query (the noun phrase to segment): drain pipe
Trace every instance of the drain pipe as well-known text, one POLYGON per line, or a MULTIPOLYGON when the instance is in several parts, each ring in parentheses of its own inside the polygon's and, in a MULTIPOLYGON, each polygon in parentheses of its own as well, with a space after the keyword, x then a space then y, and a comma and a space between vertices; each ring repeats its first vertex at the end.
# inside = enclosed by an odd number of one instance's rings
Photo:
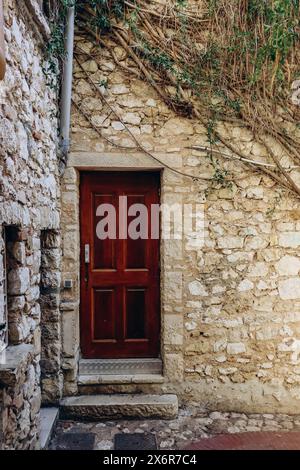
POLYGON ((72 85, 73 74, 74 38, 75 8, 75 5, 68 8, 66 24, 65 46, 66 54, 64 65, 61 98, 61 110, 60 133, 60 142, 63 160, 65 164, 66 162, 70 146, 70 135, 71 113, 72 85))

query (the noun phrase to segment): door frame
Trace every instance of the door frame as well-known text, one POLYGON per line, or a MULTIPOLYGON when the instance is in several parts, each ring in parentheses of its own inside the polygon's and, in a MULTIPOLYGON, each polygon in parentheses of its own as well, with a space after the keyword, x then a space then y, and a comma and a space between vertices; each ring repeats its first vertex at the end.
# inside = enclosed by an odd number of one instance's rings
MULTIPOLYGON (((89 304, 92 309, 92 305, 88 299, 91 294, 89 286, 89 292, 86 291, 86 286, 84 282, 85 270, 90 268, 90 264, 86 267, 85 259, 85 255, 83 247, 87 240, 83 241, 84 236, 87 237, 87 232, 83 235, 82 230, 85 225, 86 227, 86 220, 83 221, 82 217, 83 209, 82 205, 83 189, 83 184, 84 178, 89 179, 89 175, 94 175, 104 173, 114 173, 118 175, 124 174, 129 175, 136 173, 142 175, 151 174, 152 178, 156 180, 158 190, 157 195, 159 204, 160 204, 161 180, 161 174, 159 171, 147 170, 138 170, 134 171, 130 170, 122 171, 116 171, 112 172, 109 170, 96 171, 81 171, 79 177, 80 177, 79 208, 80 238, 81 253, 80 254, 80 343, 81 349, 84 341, 85 328, 89 322, 85 316, 84 308, 89 304)), ((161 332, 161 278, 160 274, 161 270, 161 213, 159 229, 160 235, 157 245, 158 249, 156 253, 158 260, 158 271, 159 275, 157 283, 157 289, 155 296, 155 300, 157 303, 157 323, 154 329, 158 328, 159 334, 158 355, 144 354, 135 356, 131 355, 127 356, 125 355, 118 357, 108 357, 106 353, 102 358, 92 358, 96 360, 111 359, 128 359, 133 358, 138 359, 147 358, 152 359, 161 357, 161 341, 162 343, 161 332)), ((90 257, 92 253, 92 247, 91 249, 90 257)), ((152 349, 156 346, 153 344, 152 349)), ((93 315, 91 311, 89 315, 93 315)))
MULTIPOLYGON (((79 184, 81 171, 159 171, 161 175, 161 203, 172 202, 182 202, 182 194, 171 189, 176 185, 182 183, 181 178, 142 152, 110 152, 76 151, 69 154, 67 165, 61 181, 62 209, 61 223, 63 256, 62 269, 62 288, 60 305, 61 319, 62 356, 64 379, 64 395, 77 394, 79 385, 80 341, 80 235, 79 216, 79 184)), ((163 369, 163 375, 170 384, 182 384, 184 379, 184 317, 187 307, 184 302, 183 283, 185 279, 185 271, 182 263, 178 263, 178 252, 177 247, 168 245, 165 240, 161 237, 160 258, 161 275, 160 279, 161 301, 161 357, 163 369)), ((159 158, 168 163, 174 157, 178 158, 177 154, 165 154, 159 158)), ((157 393, 161 392, 161 386, 157 384, 157 393)), ((163 230, 164 221, 162 216, 161 231, 163 230)))

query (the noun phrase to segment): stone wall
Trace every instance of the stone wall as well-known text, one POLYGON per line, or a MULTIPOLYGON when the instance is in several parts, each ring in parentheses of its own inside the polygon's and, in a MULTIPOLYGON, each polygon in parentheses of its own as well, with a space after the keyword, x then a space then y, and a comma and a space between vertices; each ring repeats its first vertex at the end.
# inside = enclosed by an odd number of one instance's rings
POLYGON ((56 230, 43 230, 41 234, 41 278, 40 295, 41 317, 41 334, 42 338, 41 351, 41 379, 43 404, 53 404, 58 402, 61 397, 62 386, 61 361, 61 326, 59 306, 60 302, 61 270, 61 241, 60 232, 56 230))
POLYGON ((0 364, 1 384, 1 406, 0 435, 0 450, 35 450, 39 449, 39 412, 41 404, 41 397, 39 385, 36 380, 36 370, 37 364, 35 350, 33 345, 24 344, 7 350, 4 364, 0 364))
MULTIPOLYGON (((73 113, 73 147, 63 188, 64 222, 64 244, 70 248, 64 259, 63 276, 72 276, 75 287, 69 292, 66 300, 75 307, 70 314, 74 325, 78 320, 79 233, 78 220, 78 169, 162 168, 164 164, 201 178, 197 181, 164 169, 162 183, 162 201, 170 203, 203 203, 205 218, 205 238, 203 247, 192 247, 187 239, 162 242, 162 352, 165 380, 164 385, 154 388, 158 391, 175 391, 184 402, 202 402, 213 408, 249 411, 272 411, 299 412, 300 406, 300 260, 299 256, 300 236, 300 212, 298 202, 291 195, 287 195, 267 177, 250 170, 240 162, 219 156, 221 167, 232 175, 232 184, 225 187, 206 180, 215 176, 215 169, 205 152, 190 150, 191 145, 208 146, 207 132, 197 121, 178 117, 162 102, 150 86, 116 65, 107 47, 99 48, 81 38, 77 38, 77 50, 84 68, 95 83, 100 83, 105 102, 96 93, 75 61, 74 99, 98 130, 93 130, 90 123, 74 106, 73 113), (141 145, 161 161, 162 166, 139 150, 129 133, 134 135, 141 145), (128 160, 137 162, 135 167, 127 164, 128 160)), ((218 130, 253 159, 265 161, 265 151, 248 131, 218 123, 218 130)), ((135 65, 121 48, 110 43, 120 64, 135 70, 135 65)), ((70 347, 69 358, 76 362, 79 345, 79 339, 74 326, 74 335, 65 343, 70 347)), ((284 153, 275 141, 272 149, 282 160, 284 153)), ((76 394, 76 378, 73 370, 72 389, 76 394)))
MULTIPOLYGON (((5 78, 0 83, 0 172, 0 234, 1 254, 4 243, 2 229, 7 226, 6 233, 12 234, 6 242, 8 257, 8 315, 9 345, 0 358, 0 385, 2 398, 0 402, 2 435, 2 446, 7 449, 22 449, 38 447, 39 410, 41 399, 40 378, 41 334, 47 336, 45 325, 42 333, 40 325, 43 314, 40 304, 41 260, 41 230, 59 230, 60 218, 60 196, 57 153, 57 93, 49 87, 43 71, 44 61, 44 42, 49 36, 50 31, 46 20, 39 8, 39 2, 32 0, 25 2, 6 0, 4 4, 5 34, 7 69, 5 78), (22 353, 22 346, 29 349, 22 353)), ((60 285, 58 277, 48 277, 47 286, 55 290, 59 296, 60 285)), ((52 267, 48 266, 49 270, 55 270, 59 261, 55 259, 52 267)), ((47 382, 44 381, 43 391, 47 397, 47 382)), ((0 279, 3 279, 3 263, 1 263, 0 279)), ((55 367, 59 369, 59 359, 55 367)), ((0 307, 3 311, 3 301, 0 307)), ((48 371, 44 371, 45 378, 48 371)))

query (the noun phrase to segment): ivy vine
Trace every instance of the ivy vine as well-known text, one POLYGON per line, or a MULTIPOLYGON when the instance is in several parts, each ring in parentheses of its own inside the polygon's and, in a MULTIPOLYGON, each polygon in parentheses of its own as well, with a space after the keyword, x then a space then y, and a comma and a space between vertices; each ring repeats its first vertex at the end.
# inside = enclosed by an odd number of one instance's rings
MULTIPOLYGON (((172 0, 160 4, 153 0, 60 0, 60 22, 54 26, 52 39, 48 45, 48 54, 54 57, 63 57, 63 21, 67 7, 73 4, 76 8, 76 22, 79 33, 90 36, 102 47, 105 36, 122 47, 139 68, 141 77, 152 85, 170 108, 180 115, 197 119, 206 127, 209 145, 213 147, 221 146, 256 170, 262 171, 286 189, 300 197, 300 189, 291 176, 291 166, 296 167, 300 164, 300 135, 298 131, 300 119, 299 109, 290 101, 291 87, 294 80, 300 78, 299 50, 300 42, 300 0, 205 0, 201 3, 190 0, 172 0), (266 166, 249 160, 249 156, 220 133, 218 122, 227 122, 231 125, 248 129, 266 150, 269 158, 266 166), (270 138, 279 144, 291 162, 290 167, 283 165, 270 144, 270 138)), ((216 169, 216 180, 222 174, 222 170, 216 169)), ((55 67, 50 66, 51 73, 55 73, 55 67)))

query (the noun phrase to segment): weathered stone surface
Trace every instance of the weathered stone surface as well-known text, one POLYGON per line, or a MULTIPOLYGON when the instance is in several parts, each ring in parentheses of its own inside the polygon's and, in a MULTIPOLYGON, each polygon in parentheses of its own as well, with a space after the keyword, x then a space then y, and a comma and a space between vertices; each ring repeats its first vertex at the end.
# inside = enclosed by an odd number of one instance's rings
POLYGON ((242 238, 238 237, 233 237, 229 236, 227 237, 223 237, 219 238, 218 243, 219 248, 228 249, 239 248, 243 248, 243 245, 244 241, 242 238))
POLYGON ((9 272, 8 278, 9 294, 12 295, 17 295, 19 296, 26 293, 30 286, 30 276, 29 269, 27 268, 20 268, 18 269, 14 269, 9 272))
POLYGON ((30 345, 21 345, 17 346, 12 346, 8 348, 0 354, 0 382, 5 385, 14 385, 17 381, 21 370, 23 365, 28 363, 33 354, 33 347, 30 345))
POLYGON ((245 345, 242 343, 229 343, 227 346, 227 353, 233 355, 243 353, 246 351, 245 345))
POLYGON ((279 291, 280 298, 284 300, 291 300, 300 299, 300 279, 298 278, 291 278, 283 281, 279 281, 278 287, 279 291))
POLYGON ((191 135, 194 133, 193 126, 188 120, 182 120, 179 118, 171 118, 173 119, 169 119, 160 132, 160 135, 169 137, 171 135, 181 135, 179 134, 191 135))
POLYGON ((280 260, 276 265, 276 269, 279 274, 283 276, 295 276, 299 274, 300 268, 300 259, 299 257, 287 255, 280 259, 280 260))
POLYGON ((251 187, 247 188, 246 193, 246 197, 250 199, 263 199, 264 195, 264 190, 262 187, 256 186, 258 187, 251 187))
POLYGON ((24 265, 26 260, 26 250, 25 243, 19 242, 17 242, 12 245, 12 254, 15 259, 22 265, 24 265))
POLYGON ((182 297, 182 288, 183 290, 182 281, 182 273, 180 272, 170 272, 165 280, 165 290, 166 296, 171 299, 175 299, 180 300, 182 297))
POLYGON ((110 90, 112 94, 121 95, 126 94, 130 91, 129 90, 125 85, 121 84, 117 85, 113 85, 110 90))
POLYGON ((117 121, 112 121, 111 126, 112 124, 113 129, 119 131, 124 130, 125 128, 124 124, 121 123, 123 122, 117 121))
POLYGON ((279 234, 279 246, 281 246, 285 248, 296 248, 300 246, 300 232, 286 232, 279 234))
POLYGON ((103 384, 108 385, 115 385, 138 384, 162 384, 166 381, 163 376, 158 374, 148 374, 138 374, 126 375, 122 374, 118 375, 117 374, 111 375, 106 374, 102 375, 98 374, 80 375, 78 377, 78 385, 81 386, 99 385, 103 384))
POLYGON ((189 290, 191 294, 191 295, 195 296, 206 297, 208 296, 208 293, 205 287, 205 286, 198 281, 194 281, 189 284, 189 290))
POLYGON ((268 273, 268 266, 266 263, 262 262, 258 262, 254 264, 253 264, 250 269, 248 275, 250 278, 255 277, 264 278, 268 273))
POLYGON ((184 373, 184 361, 183 354, 181 353, 177 353, 173 352, 175 353, 169 353, 165 354, 164 361, 164 372, 170 382, 176 383, 180 383, 183 381, 184 373))
POLYGON ((109 419, 118 417, 159 418, 171 419, 177 416, 178 410, 178 403, 176 395, 120 395, 98 395, 94 396, 82 396, 62 399, 61 404, 61 412, 64 417, 87 420, 109 419))
POLYGON ((238 287, 238 291, 243 292, 245 292, 253 289, 254 287, 254 286, 253 282, 247 279, 244 280, 239 283, 238 287))
POLYGON ((138 115, 131 112, 130 112, 123 114, 123 121, 126 123, 134 125, 139 125, 141 121, 141 119, 138 115))

